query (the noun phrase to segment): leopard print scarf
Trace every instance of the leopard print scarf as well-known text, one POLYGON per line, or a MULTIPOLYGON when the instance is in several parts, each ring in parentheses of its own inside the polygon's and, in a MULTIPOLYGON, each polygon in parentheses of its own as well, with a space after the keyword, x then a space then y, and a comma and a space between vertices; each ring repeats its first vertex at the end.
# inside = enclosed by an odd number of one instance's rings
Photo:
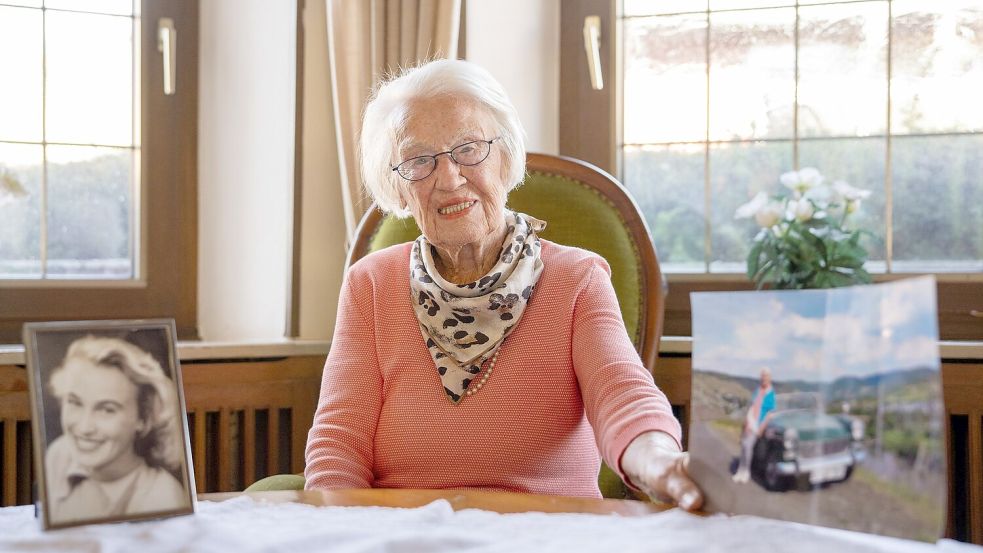
POLYGON ((506 210, 507 233, 495 267, 477 281, 466 284, 454 284, 443 279, 435 268, 433 248, 422 234, 414 243, 410 257, 410 288, 415 312, 425 341, 443 385, 445 394, 455 405, 461 401, 475 376, 481 372, 483 364, 493 357, 504 340, 519 321, 543 270, 543 264, 540 257, 541 243, 536 233, 545 229, 546 223, 521 213, 506 210))

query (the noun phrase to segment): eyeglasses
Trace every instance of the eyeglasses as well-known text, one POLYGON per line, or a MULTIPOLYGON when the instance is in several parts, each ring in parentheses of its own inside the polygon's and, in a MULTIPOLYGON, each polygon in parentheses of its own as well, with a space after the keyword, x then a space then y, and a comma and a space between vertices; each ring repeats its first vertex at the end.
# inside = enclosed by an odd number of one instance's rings
POLYGON ((443 155, 449 155, 454 162, 461 166, 472 166, 482 163, 489 155, 492 144, 501 138, 497 137, 490 140, 478 140, 458 145, 450 150, 432 155, 427 155, 410 158, 393 167, 392 170, 397 173, 403 178, 410 181, 418 181, 429 177, 437 167, 437 157, 443 155))

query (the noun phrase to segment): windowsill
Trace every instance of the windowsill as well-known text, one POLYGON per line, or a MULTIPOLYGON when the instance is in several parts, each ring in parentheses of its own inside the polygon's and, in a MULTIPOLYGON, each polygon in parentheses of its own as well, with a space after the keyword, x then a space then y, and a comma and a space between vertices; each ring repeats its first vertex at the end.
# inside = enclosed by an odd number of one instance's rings
MULTIPOLYGON (((662 267, 663 274, 669 283, 700 282, 713 282, 736 283, 750 285, 750 282, 744 271, 743 266, 740 270, 705 272, 701 270, 673 271, 662 267)), ((975 270, 971 271, 935 272, 926 271, 918 272, 898 272, 886 273, 881 270, 881 272, 872 272, 873 282, 878 283, 889 282, 928 275, 932 275, 940 283, 978 283, 983 282, 983 272, 975 270)))
MULTIPOLYGON (((286 340, 277 342, 244 343, 230 342, 206 342, 178 341, 178 358, 182 361, 252 359, 273 358, 295 356, 318 356, 327 354, 330 347, 330 341, 298 340, 286 340)), ((942 360, 983 360, 983 342, 973 341, 940 341, 939 346, 942 360)), ((692 338, 687 336, 664 336, 660 344, 660 354, 692 354, 692 338)), ((18 343, 13 345, 0 345, 0 365, 24 365, 24 347, 18 343)))

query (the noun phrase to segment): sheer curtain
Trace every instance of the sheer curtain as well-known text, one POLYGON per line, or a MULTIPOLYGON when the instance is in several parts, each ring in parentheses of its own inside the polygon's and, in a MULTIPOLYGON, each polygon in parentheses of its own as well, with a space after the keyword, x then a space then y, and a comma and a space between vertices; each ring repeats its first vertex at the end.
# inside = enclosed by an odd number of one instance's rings
POLYGON ((460 23, 461 0, 326 0, 329 57, 333 102, 347 235, 350 240, 360 219, 372 201, 362 187, 356 157, 356 146, 363 106, 374 85, 385 76, 428 59, 457 57, 458 32, 460 23))

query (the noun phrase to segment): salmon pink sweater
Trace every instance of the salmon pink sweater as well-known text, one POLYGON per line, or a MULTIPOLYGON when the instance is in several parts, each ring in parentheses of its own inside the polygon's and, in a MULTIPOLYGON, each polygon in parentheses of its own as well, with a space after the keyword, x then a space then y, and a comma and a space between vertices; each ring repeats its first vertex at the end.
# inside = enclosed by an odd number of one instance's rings
POLYGON ((340 295, 336 328, 323 373, 319 402, 306 447, 306 485, 308 489, 376 487, 385 488, 484 488, 555 495, 600 497, 597 480, 601 457, 623 477, 619 461, 628 444, 642 432, 663 431, 680 440, 680 428, 663 393, 654 384, 627 335, 605 260, 591 252, 544 241, 541 252, 544 270, 520 322, 503 343, 493 374, 479 392, 455 405, 446 396, 413 311, 409 283, 410 243, 392 246, 363 258, 349 269, 340 295))

